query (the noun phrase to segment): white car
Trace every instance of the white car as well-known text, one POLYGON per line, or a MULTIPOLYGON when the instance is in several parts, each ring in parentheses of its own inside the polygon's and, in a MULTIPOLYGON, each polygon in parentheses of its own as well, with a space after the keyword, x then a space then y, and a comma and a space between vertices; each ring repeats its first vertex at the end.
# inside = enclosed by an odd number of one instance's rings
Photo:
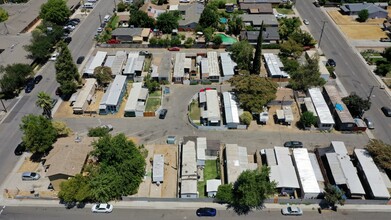
POLYGON ((108 131, 112 131, 113 130, 113 126, 110 124, 105 124, 107 125, 102 125, 99 127, 107 129, 108 131))
POLYGON ((107 203, 101 203, 97 204, 94 204, 91 209, 92 212, 95 213, 111 213, 113 210, 113 205, 111 205, 107 203))
POLYGON ((278 18, 286 18, 287 16, 287 15, 279 13, 275 15, 277 19, 278 18))
POLYGON ((59 54, 60 53, 55 52, 52 54, 51 55, 49 59, 51 61, 56 61, 57 57, 59 54))
POLYGON ((305 25, 309 25, 309 21, 306 19, 304 19, 303 22, 305 25))
POLYGON ((299 216, 303 214, 303 211, 298 207, 293 207, 289 206, 281 209, 281 213, 284 215, 290 215, 299 216))
POLYGON ((100 26, 97 30, 97 33, 101 33, 103 30, 102 26, 101 28, 100 26))

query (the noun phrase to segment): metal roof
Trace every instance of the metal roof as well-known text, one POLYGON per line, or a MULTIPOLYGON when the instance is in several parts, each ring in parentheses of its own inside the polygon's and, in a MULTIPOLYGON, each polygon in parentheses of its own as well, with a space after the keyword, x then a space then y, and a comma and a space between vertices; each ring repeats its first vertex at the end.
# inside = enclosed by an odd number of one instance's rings
POLYGON ((192 64, 191 60, 192 62, 191 58, 185 58, 184 68, 189 69, 190 71, 191 67, 191 62, 192 64))
POLYGON ((158 66, 153 64, 151 64, 151 69, 152 69, 151 73, 151 77, 154 78, 158 77, 159 75, 158 70, 158 66))
POLYGON ((324 182, 324 180, 318 161, 316 155, 313 153, 308 153, 308 154, 310 158, 311 163, 315 173, 316 178, 318 182, 324 182))
POLYGON ((238 110, 238 106, 236 100, 234 100, 232 93, 228 92, 224 92, 223 95, 224 106, 225 116, 226 123, 235 123, 239 124, 240 123, 238 110))
POLYGON ((139 53, 137 52, 129 52, 127 62, 126 62, 123 74, 134 74, 133 67, 134 64, 136 60, 139 56, 139 53))
POLYGON ((354 152, 365 176, 372 193, 375 198, 390 198, 390 195, 386 186, 383 180, 378 168, 369 154, 367 150, 363 149, 355 149, 354 152))
POLYGON ((201 72, 202 74, 209 73, 208 60, 207 58, 202 58, 201 61, 201 72))
POLYGON ((164 179, 164 155, 160 154, 155 154, 153 158, 153 169, 152 178, 152 182, 162 182, 164 179))
POLYGON ((209 121, 219 121, 220 119, 220 114, 219 99, 218 95, 217 90, 207 90, 205 91, 206 95, 206 103, 207 109, 205 112, 207 117, 209 121))
POLYGON ((293 149, 293 155, 298 173, 299 179, 301 183, 301 186, 302 190, 305 194, 308 193, 321 193, 315 174, 315 173, 310 160, 307 149, 303 148, 297 148, 293 149))
POLYGON ((319 88, 309 88, 308 91, 315 108, 319 119, 321 124, 335 124, 335 123, 328 107, 319 88))
POLYGON ((217 52, 213 51, 208 51, 210 52, 207 52, 208 65, 209 77, 214 76, 220 76, 219 72, 219 68, 218 61, 217 52))
POLYGON ((112 70, 112 74, 114 75, 118 75, 122 74, 123 66, 125 62, 127 56, 125 51, 117 51, 115 57, 114 62, 113 60, 112 70))
POLYGON ((107 56, 106 60, 103 65, 104 66, 112 68, 112 66, 114 62, 115 58, 115 56, 107 56))
POLYGON ((284 67, 278 56, 274 55, 276 54, 268 53, 264 53, 266 54, 263 54, 267 69, 270 77, 278 77, 289 78, 289 74, 282 70, 283 66, 284 67))
POLYGON ((175 63, 173 77, 175 78, 179 78, 184 77, 184 67, 186 55, 185 53, 177 53, 175 57, 175 63))
POLYGON ((228 183, 234 183, 242 172, 249 169, 253 169, 256 168, 256 163, 255 165, 252 163, 249 164, 248 159, 247 153, 247 149, 248 148, 239 146, 236 144, 226 144, 225 148, 227 176, 228 183))
POLYGON ((140 56, 136 58, 134 62, 134 64, 132 68, 132 71, 130 72, 135 73, 136 71, 140 72, 144 71, 143 70, 145 58, 145 56, 140 56))
POLYGON ((205 91, 201 91, 203 92, 199 92, 199 102, 201 103, 205 103, 206 101, 206 95, 205 91))
POLYGON ((197 180, 195 179, 186 179, 181 181, 181 194, 197 194, 197 180))
POLYGON ((206 160, 206 156, 205 153, 207 146, 207 144, 206 137, 198 137, 196 141, 197 145, 197 160, 206 160))
POLYGON ((207 180, 206 192, 217 192, 218 188, 221 184, 221 180, 219 179, 210 179, 212 180, 207 180))
POLYGON ((243 14, 241 15, 240 15, 244 23, 246 23, 251 22, 253 26, 258 26, 262 25, 262 21, 263 22, 265 26, 277 26, 278 24, 277 18, 272 14, 243 14))
POLYGON ((305 99, 304 97, 304 103, 307 110, 308 111, 313 113, 313 115, 317 117, 317 114, 313 104, 310 97, 306 97, 305 99))
POLYGON ((277 165, 277 162, 274 149, 267 148, 269 149, 265 149, 266 159, 267 164, 268 166, 277 165))
POLYGON ((341 97, 337 89, 334 85, 325 85, 324 88, 324 90, 327 94, 330 99, 330 100, 333 105, 338 116, 342 123, 355 123, 354 120, 347 107, 343 102, 341 97), (339 106, 338 108, 336 107, 339 106))
POLYGON ((283 106, 283 110, 284 114, 285 122, 293 122, 294 118, 293 113, 291 107, 292 106, 283 106))
POLYGON ((230 54, 228 53, 220 53, 221 62, 222 72, 223 76, 233 76, 234 74, 234 68, 236 65, 236 64, 231 58, 230 54))
POLYGON ((172 54, 168 52, 165 52, 163 55, 163 57, 165 58, 161 59, 160 65, 158 67, 158 73, 159 77, 170 78, 171 68, 171 58, 172 54))
POLYGON ((94 69, 97 67, 102 65, 104 60, 105 60, 107 53, 108 52, 102 51, 98 51, 92 61, 88 67, 85 71, 86 74, 90 74, 90 75, 94 73, 94 69))
POLYGON ((89 96, 92 90, 96 85, 97 80, 94 78, 88 78, 84 80, 86 81, 86 82, 83 87, 80 91, 77 97, 75 103, 74 101, 73 109, 83 109, 84 111, 83 107, 89 96))
POLYGON ((126 83, 126 81, 127 77, 122 75, 116 75, 116 76, 110 87, 106 92, 108 95, 107 94, 107 99, 103 104, 102 102, 99 104, 104 105, 109 105, 116 106, 120 100, 119 100, 124 86, 126 83))
POLYGON ((183 179, 196 177, 196 181, 197 179, 197 172, 196 155, 195 142, 191 141, 186 142, 188 143, 183 144, 182 149, 182 161, 181 178, 183 179))
POLYGON ((141 90, 142 86, 142 82, 136 82, 138 83, 133 83, 132 86, 131 90, 128 97, 125 108, 124 112, 136 111, 137 104, 138 100, 141 90))
POLYGON ((276 160, 277 164, 275 165, 269 165, 270 169, 271 168, 269 176, 270 180, 276 182, 278 188, 300 188, 295 169, 293 165, 289 149, 288 148, 275 146, 274 150, 270 149, 269 153, 267 148, 266 154, 268 162, 276 160), (271 157, 270 159, 267 157, 271 157))

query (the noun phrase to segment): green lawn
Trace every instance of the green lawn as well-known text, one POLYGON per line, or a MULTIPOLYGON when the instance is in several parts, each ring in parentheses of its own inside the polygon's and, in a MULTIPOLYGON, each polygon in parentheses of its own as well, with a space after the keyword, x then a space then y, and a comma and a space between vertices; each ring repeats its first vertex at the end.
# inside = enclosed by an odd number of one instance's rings
POLYGON ((146 57, 145 61, 144 62, 144 71, 147 72, 148 72, 151 66, 151 58, 146 57))
POLYGON ((191 119, 194 120, 200 120, 200 108, 198 106, 198 101, 193 101, 190 106, 190 110, 189 114, 191 119))
POLYGON ((276 8, 276 10, 278 13, 285 14, 294 14, 294 11, 291 9, 280 8, 276 8))
POLYGON ((206 181, 212 179, 216 179, 220 178, 220 175, 218 174, 217 167, 219 165, 217 161, 218 160, 206 160, 204 171, 204 181, 199 181, 197 186, 200 198, 205 197, 206 197, 205 193, 206 187, 206 181))
POLYGON ((160 98, 148 98, 146 106, 146 111, 156 111, 159 107, 161 105, 161 101, 160 98))
MULTIPOLYGON (((228 3, 237 4, 237 1, 235 0, 225 0, 225 3, 228 3)), ((212 1, 214 0, 210 0, 212 1)), ((225 10, 225 9, 224 8, 224 10, 225 10)))
POLYGON ((161 96, 161 90, 156 90, 158 91, 154 91, 154 92, 149 94, 149 97, 153 97, 160 98, 161 96))

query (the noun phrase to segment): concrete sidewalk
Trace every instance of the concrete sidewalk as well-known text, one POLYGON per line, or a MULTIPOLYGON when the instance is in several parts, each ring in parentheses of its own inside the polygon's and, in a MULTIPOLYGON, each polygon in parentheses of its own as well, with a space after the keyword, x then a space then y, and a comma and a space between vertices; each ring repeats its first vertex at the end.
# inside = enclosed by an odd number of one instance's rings
MULTIPOLYGON (((216 203, 200 202, 193 201, 185 202, 174 202, 166 201, 168 202, 132 201, 116 201, 110 202, 115 208, 128 209, 157 209, 172 210, 176 209, 187 210, 194 210, 200 207, 211 207, 215 208, 219 210, 223 210, 227 209, 226 205, 221 205, 216 203)), ((22 200, 12 199, 6 199, 0 202, 0 206, 12 206, 43 207, 64 207, 64 205, 60 204, 58 200, 32 200, 26 199, 22 200)), ((338 210, 354 211, 367 212, 391 212, 391 205, 359 205, 350 204, 342 206, 338 206, 338 210)), ((289 204, 267 203, 265 206, 264 211, 271 210, 279 210, 282 208, 287 206, 289 204)), ((297 206, 304 210, 311 211, 318 211, 319 205, 315 204, 311 204, 307 205, 303 204, 294 204, 294 206, 297 206)), ((92 204, 87 204, 84 208, 91 208, 92 204)))

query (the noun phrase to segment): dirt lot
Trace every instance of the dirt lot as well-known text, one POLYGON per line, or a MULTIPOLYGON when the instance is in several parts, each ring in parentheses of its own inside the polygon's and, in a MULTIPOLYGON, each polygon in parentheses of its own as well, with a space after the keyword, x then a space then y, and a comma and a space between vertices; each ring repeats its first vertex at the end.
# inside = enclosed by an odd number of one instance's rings
MULTIPOLYGON (((327 12, 329 15, 340 28, 341 30, 348 38, 356 40, 378 40, 383 37, 387 37, 386 33, 381 29, 381 26, 384 20, 385 19, 369 19, 366 23, 361 23, 356 21, 354 16, 343 15, 336 9, 334 10, 328 10, 327 12)), ((390 11, 391 9, 389 9, 389 13, 390 11)))

